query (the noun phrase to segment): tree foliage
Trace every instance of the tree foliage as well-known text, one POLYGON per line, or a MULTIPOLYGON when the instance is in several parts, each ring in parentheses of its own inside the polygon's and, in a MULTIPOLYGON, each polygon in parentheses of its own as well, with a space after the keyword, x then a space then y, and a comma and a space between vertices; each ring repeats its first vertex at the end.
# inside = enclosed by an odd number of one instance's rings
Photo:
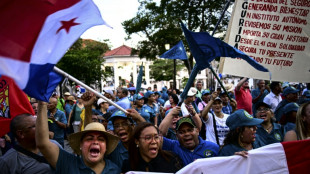
POLYGON ((106 52, 109 48, 107 44, 91 40, 86 40, 78 39, 71 47, 59 62, 58 61, 57 67, 58 67, 74 77, 82 81, 88 85, 92 84, 96 84, 100 82, 101 78, 105 79, 106 77, 110 76, 112 72, 104 72, 101 68, 102 62, 103 64, 102 54, 106 52))
MULTIPOLYGON (((205 0, 162 0, 158 3, 152 1, 154 0, 139 0, 140 4, 139 9, 135 17, 122 23, 129 39, 133 33, 146 35, 146 40, 141 41, 138 43, 137 50, 133 49, 133 53, 138 53, 141 58, 145 57, 150 60, 154 60, 157 55, 160 55, 166 51, 164 45, 169 44, 172 46, 182 39, 185 44, 187 44, 183 35, 183 33, 180 27, 180 20, 182 20, 187 26, 189 30, 196 31, 205 31, 212 32, 224 8, 226 0, 209 1, 205 0)), ((229 18, 227 14, 223 19, 218 28, 216 33, 220 33, 226 30, 227 28, 229 18)), ((193 66, 193 57, 190 55, 190 65, 185 61, 186 67, 193 66)))
MULTIPOLYGON (((156 59, 150 67, 151 70, 152 68, 152 71, 150 71, 150 77, 154 79, 156 80, 154 81, 162 81, 160 80, 168 81, 173 79, 174 70, 174 61, 170 59, 156 59)), ((179 71, 184 67, 182 61, 178 60, 176 60, 176 71, 179 71)))

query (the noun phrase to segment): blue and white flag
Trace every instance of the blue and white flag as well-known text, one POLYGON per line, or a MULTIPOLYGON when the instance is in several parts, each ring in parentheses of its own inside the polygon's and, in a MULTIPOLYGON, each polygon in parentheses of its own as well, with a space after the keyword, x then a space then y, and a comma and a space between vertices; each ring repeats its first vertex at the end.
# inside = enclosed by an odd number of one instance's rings
POLYGON ((79 38, 81 34, 89 28, 96 25, 105 24, 97 7, 91 0, 76 0, 54 1, 47 1, 29 0, 23 1, 1 0, 5 2, 0 3, 0 25, 1 23, 0 36, 1 40, 0 45, 0 74, 11 77, 21 89, 22 89, 30 96, 44 101, 48 101, 54 89, 45 89, 52 86, 49 84, 52 82, 57 85, 61 80, 60 76, 52 72, 54 66, 61 58, 72 44, 79 38))
POLYGON ((235 48, 220 40, 209 35, 209 33, 205 32, 193 32, 188 30, 182 22, 181 26, 184 33, 190 49, 196 61, 199 70, 202 70, 210 66, 209 63, 217 57, 222 57, 241 58, 248 62, 248 63, 259 71, 268 72, 268 69, 267 69, 258 63, 258 62, 241 51, 235 48))
POLYGON ((175 59, 179 59, 184 60, 188 59, 182 40, 180 41, 174 46, 169 50, 165 52, 165 53, 160 56, 160 58, 175 59))

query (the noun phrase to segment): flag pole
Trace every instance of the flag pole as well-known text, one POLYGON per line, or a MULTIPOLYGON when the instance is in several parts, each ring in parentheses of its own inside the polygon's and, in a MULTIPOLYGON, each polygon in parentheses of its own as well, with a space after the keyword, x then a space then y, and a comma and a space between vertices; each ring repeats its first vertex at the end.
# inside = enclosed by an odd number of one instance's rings
POLYGON ((105 100, 110 104, 114 106, 122 111, 127 114, 128 112, 126 110, 115 103, 113 102, 109 99, 104 96, 100 93, 90 87, 77 79, 69 74, 58 68, 59 67, 54 66, 54 71, 62 75, 70 80, 75 82, 83 87, 89 91, 93 92, 95 95, 99 97, 104 99, 105 100))
MULTIPOLYGON (((214 35, 216 30, 217 30, 219 24, 222 20, 224 16, 225 13, 230 5, 231 0, 227 0, 227 2, 223 11, 221 14, 220 18, 217 22, 217 23, 211 35, 212 36, 214 35)), ((230 101, 232 101, 231 97, 230 96, 225 88, 217 75, 214 70, 212 66, 210 65, 209 67, 212 73, 216 78, 222 88, 229 98, 230 101)))

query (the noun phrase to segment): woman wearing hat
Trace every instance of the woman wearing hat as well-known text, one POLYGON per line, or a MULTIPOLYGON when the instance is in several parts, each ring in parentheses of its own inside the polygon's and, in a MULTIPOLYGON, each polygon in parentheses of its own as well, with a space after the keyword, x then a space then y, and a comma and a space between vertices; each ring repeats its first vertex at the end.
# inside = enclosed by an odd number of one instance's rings
POLYGON ((310 102, 309 102, 302 104, 299 108, 297 112, 296 119, 296 128, 293 130, 289 131, 285 134, 284 141, 292 141, 301 140, 310 139, 310 102))
POLYGON ((113 173, 117 174, 120 173, 120 169, 113 163, 111 161, 104 158, 105 154, 111 153, 115 148, 119 140, 118 137, 112 135, 107 133, 103 125, 99 123, 91 123, 87 125, 83 131, 75 133, 69 136, 69 143, 71 147, 78 156, 69 153, 49 141, 48 133, 47 116, 47 104, 44 102, 39 102, 38 113, 36 124, 36 144, 40 151, 51 166, 55 169, 55 173, 61 174, 62 173, 66 174, 77 173, 99 173, 103 174, 108 173, 113 173))
POLYGON ((157 125, 158 121, 158 117, 159 113, 156 110, 155 102, 156 102, 155 96, 154 92, 150 91, 147 91, 144 95, 144 100, 145 112, 148 112, 150 115, 150 122, 154 124, 155 125, 157 125))
POLYGON ((136 105, 135 110, 148 122, 150 122, 150 118, 151 114, 150 113, 146 111, 146 105, 144 105, 144 97, 138 94, 136 100, 134 101, 135 107, 136 105))
POLYGON ((70 114, 69 113, 68 125, 67 125, 68 127, 72 125, 73 127, 74 133, 78 132, 79 130, 80 132, 80 126, 81 120, 80 116, 82 112, 83 108, 84 110, 84 105, 81 98, 82 94, 79 94, 77 97, 77 102, 73 107, 70 114))
POLYGON ((124 173, 128 171, 137 171, 158 172, 175 173, 183 167, 182 160, 176 155, 170 152, 161 150, 161 146, 162 136, 160 135, 157 127, 152 124, 147 122, 143 122, 136 125, 134 129, 131 137, 129 143, 129 159, 125 161, 122 169, 124 173))
POLYGON ((280 142, 282 142, 284 137, 283 130, 282 126, 280 124, 276 123, 274 123, 273 119, 274 115, 272 111, 270 106, 268 104, 261 102, 260 102, 256 104, 256 109, 255 107, 256 113, 256 118, 262 119, 263 121, 261 124, 257 125, 257 133, 260 137, 260 139, 259 140, 263 142, 261 143, 267 145, 270 144, 280 142))
POLYGON ((230 130, 225 139, 223 148, 219 151, 219 156, 228 156, 232 155, 237 154, 245 156, 247 153, 246 151, 254 149, 263 146, 256 139, 258 138, 256 134, 257 126, 255 125, 261 124, 264 120, 255 118, 246 111, 242 109, 236 111, 227 118, 226 123, 230 130))

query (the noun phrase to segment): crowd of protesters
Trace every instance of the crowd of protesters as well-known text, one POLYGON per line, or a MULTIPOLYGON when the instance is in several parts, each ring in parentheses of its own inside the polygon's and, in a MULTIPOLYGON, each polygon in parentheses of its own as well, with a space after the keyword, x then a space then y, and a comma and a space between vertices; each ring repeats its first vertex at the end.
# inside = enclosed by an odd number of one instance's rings
POLYGON ((89 91, 75 96, 67 91, 61 99, 55 92, 48 103, 34 100, 30 101, 35 112, 35 117, 28 114, 23 114, 15 117, 11 122, 11 132, 1 139, 1 147, 3 156, 0 157, 0 173, 125 173, 129 171, 141 171, 174 173, 197 159, 221 156, 240 155, 246 157, 247 151, 270 144, 285 141, 304 140, 310 138, 310 84, 303 89, 298 86, 294 86, 287 83, 273 82, 267 85, 264 80, 258 80, 257 88, 250 90, 248 78, 242 78, 237 85, 229 84, 224 85, 228 94, 220 89, 215 91, 204 89, 202 81, 197 81, 194 87, 190 88, 184 101, 179 105, 181 99, 179 90, 163 87, 161 91, 149 89, 145 92, 137 91, 135 87, 125 88, 119 88, 115 91, 109 90, 103 91, 103 95, 126 110, 126 113, 109 104, 107 100, 97 97, 89 91), (64 150, 66 139, 74 152, 64 150))

